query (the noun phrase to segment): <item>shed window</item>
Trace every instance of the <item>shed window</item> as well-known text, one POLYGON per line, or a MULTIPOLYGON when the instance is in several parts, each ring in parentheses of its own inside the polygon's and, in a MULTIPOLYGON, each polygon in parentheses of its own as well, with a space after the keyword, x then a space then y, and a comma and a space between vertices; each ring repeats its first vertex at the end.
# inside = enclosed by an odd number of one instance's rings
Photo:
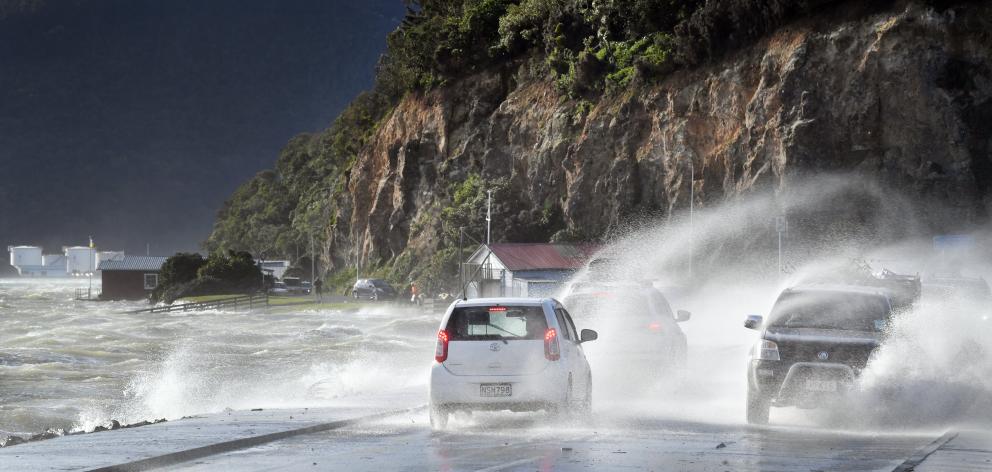
POLYGON ((144 274, 144 290, 152 290, 156 288, 158 284, 158 274, 144 274))

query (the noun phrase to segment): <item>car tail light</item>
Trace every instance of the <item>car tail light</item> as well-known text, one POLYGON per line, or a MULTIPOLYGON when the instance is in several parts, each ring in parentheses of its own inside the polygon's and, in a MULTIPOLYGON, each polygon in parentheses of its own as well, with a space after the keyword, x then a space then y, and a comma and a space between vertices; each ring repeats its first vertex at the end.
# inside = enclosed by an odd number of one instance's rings
POLYGON ((435 353, 435 359, 438 363, 442 363, 447 359, 448 355, 449 340, 449 336, 446 330, 439 330, 435 353))
POLYGON ((760 340, 758 344, 755 348, 756 359, 777 361, 781 359, 779 350, 777 345, 775 342, 767 340, 760 340))
POLYGON ((555 328, 547 328, 544 339, 545 356, 548 360, 555 361, 560 358, 560 349, 557 336, 557 332, 555 328))
POLYGON ((661 330, 661 324, 657 322, 653 322, 648 325, 648 329, 653 332, 660 332, 661 330))

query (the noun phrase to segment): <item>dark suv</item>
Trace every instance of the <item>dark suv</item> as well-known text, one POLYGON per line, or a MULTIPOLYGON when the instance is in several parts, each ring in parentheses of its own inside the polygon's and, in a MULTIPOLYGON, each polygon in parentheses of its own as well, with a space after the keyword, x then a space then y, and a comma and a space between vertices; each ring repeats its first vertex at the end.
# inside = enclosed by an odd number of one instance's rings
POLYGON ((846 286, 807 286, 790 288, 782 292, 773 307, 767 321, 752 314, 745 322, 745 327, 762 330, 760 339, 752 350, 748 368, 747 421, 753 424, 767 424, 771 406, 797 406, 803 408, 814 408, 824 401, 842 394, 852 386, 856 378, 866 366, 873 352, 881 344, 881 337, 891 317, 892 305, 885 291, 873 288, 846 286))
POLYGON ((357 299, 364 298, 372 300, 392 300, 397 297, 397 293, 395 289, 384 280, 378 279, 358 279, 353 287, 352 296, 357 299))

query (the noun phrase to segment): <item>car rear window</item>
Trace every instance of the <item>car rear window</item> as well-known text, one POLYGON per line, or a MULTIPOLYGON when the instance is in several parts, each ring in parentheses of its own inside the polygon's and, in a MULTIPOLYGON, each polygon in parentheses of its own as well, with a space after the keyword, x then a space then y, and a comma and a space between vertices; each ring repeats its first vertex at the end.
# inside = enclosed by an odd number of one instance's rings
POLYGON ((891 313, 889 304, 884 297, 852 293, 834 293, 795 292, 783 294, 777 301, 771 313, 769 325, 784 328, 806 328, 851 330, 875 332, 884 330, 891 313))
POLYGON ((565 300, 563 304, 567 307, 568 311, 577 317, 584 319, 594 319, 600 317, 619 317, 623 319, 643 321, 657 321, 659 318, 646 297, 638 293, 593 292, 585 294, 572 295, 565 300))
POLYGON ((484 307, 461 307, 455 308, 450 317, 446 328, 452 341, 490 340, 508 339, 513 340, 542 340, 548 326, 542 307, 538 306, 500 306, 484 307))

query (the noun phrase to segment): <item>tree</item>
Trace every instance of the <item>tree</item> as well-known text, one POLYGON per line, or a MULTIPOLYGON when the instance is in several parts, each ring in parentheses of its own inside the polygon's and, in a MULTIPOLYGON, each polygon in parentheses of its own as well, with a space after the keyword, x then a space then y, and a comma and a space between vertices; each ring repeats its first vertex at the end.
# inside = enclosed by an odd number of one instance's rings
POLYGON ((191 282, 196 279, 199 270, 206 262, 200 254, 196 253, 178 253, 168 258, 163 265, 159 274, 159 282, 152 294, 152 299, 156 301, 161 300, 165 292, 175 287, 191 282))
POLYGON ((183 283, 188 282, 196 278, 198 270, 206 263, 205 259, 198 253, 178 253, 168 258, 162 267, 159 278, 159 283, 183 283))
MULTIPOLYGON (((255 177, 238 188, 232 197, 226 201, 220 211, 212 233, 204 245, 210 252, 239 251, 248 250, 258 257, 269 256, 276 248, 276 243, 282 230, 290 227, 290 215, 295 205, 295 199, 287 191, 276 172, 269 170, 258 173, 255 177)), ((284 252, 289 248, 281 248, 284 252)))
POLYGON ((211 278, 219 280, 232 289, 239 290, 253 290, 261 287, 261 270, 256 264, 250 253, 242 251, 231 251, 225 254, 219 252, 210 255, 203 266, 198 271, 198 278, 203 279, 211 278))

